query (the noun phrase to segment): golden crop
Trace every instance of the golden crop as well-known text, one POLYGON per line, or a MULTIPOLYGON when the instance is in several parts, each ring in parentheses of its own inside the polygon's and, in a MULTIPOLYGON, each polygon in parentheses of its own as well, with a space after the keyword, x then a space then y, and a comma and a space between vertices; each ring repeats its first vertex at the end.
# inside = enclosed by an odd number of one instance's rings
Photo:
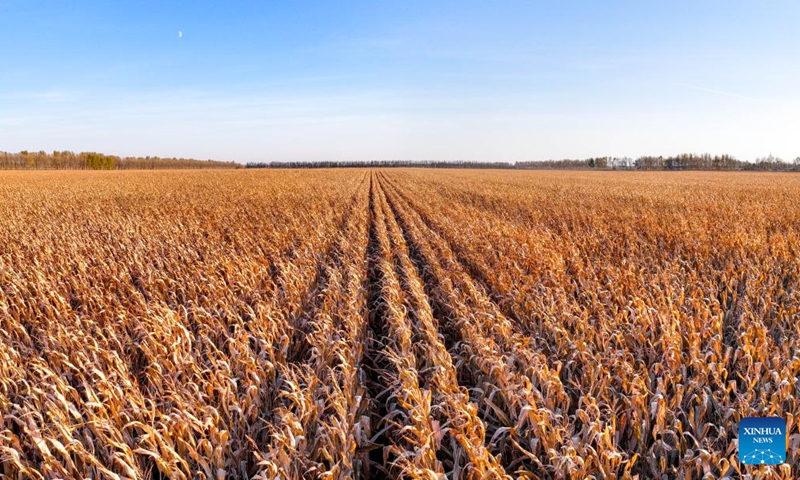
POLYGON ((610 479, 797 478, 800 473, 800 385, 800 177, 789 174, 722 173, 536 172, 342 169, 192 172, 0 172, 0 478, 231 478, 610 479), (786 465, 754 467, 737 462, 736 425, 742 417, 767 415, 786 418, 790 445, 786 465))

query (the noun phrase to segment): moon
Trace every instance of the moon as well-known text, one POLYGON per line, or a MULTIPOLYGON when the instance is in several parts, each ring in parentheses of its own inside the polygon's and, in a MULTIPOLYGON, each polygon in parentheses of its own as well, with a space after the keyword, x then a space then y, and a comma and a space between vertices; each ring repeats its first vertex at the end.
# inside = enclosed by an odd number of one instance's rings
POLYGON ((178 33, 178 37, 181 38, 182 38, 183 34, 183 32, 179 30, 178 33))

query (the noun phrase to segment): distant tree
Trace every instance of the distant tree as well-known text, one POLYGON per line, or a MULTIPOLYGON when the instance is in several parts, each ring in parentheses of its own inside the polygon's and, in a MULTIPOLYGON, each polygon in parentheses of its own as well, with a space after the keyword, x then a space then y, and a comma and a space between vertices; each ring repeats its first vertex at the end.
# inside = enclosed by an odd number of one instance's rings
POLYGON ((240 164, 233 162, 225 162, 177 158, 160 160, 156 157, 148 159, 137 157, 130 157, 123 159, 119 157, 95 152, 83 152, 79 154, 66 150, 64 151, 54 151, 50 154, 43 151, 35 152, 23 151, 16 153, 0 152, 0 168, 5 169, 93 169, 98 170, 160 168, 194 168, 241 168, 240 164))
POLYGON ((663 169, 663 157, 649 156, 642 156, 637 159, 634 163, 635 168, 641 170, 659 170, 663 169))
POLYGON ((613 169, 629 169, 633 167, 634 163, 633 159, 629 157, 615 157, 610 160, 612 170, 613 169))
POLYGON ((793 168, 786 162, 781 159, 771 154, 765 157, 760 157, 756 159, 754 163, 747 166, 747 169, 753 170, 770 171, 787 171, 793 168))

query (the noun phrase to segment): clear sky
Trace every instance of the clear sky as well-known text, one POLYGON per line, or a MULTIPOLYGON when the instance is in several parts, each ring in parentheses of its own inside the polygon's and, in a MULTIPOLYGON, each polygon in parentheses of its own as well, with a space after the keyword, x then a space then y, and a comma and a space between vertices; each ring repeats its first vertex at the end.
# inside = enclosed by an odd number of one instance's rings
POLYGON ((746 160, 772 153, 787 160, 800 156, 800 1, 722 1, 320 1, 252 2, 230 1, 74 1, 0 0, 0 151, 45 150, 101 151, 112 154, 178 156, 242 161, 400 159, 527 160, 694 152, 730 153, 746 160))

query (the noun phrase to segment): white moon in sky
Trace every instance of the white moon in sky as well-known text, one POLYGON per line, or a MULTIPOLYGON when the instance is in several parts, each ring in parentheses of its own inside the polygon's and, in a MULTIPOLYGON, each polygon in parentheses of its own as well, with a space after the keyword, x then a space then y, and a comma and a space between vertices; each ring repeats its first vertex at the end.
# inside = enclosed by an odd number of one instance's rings
POLYGON ((178 37, 181 38, 182 38, 183 34, 183 32, 181 31, 178 32, 178 37))

